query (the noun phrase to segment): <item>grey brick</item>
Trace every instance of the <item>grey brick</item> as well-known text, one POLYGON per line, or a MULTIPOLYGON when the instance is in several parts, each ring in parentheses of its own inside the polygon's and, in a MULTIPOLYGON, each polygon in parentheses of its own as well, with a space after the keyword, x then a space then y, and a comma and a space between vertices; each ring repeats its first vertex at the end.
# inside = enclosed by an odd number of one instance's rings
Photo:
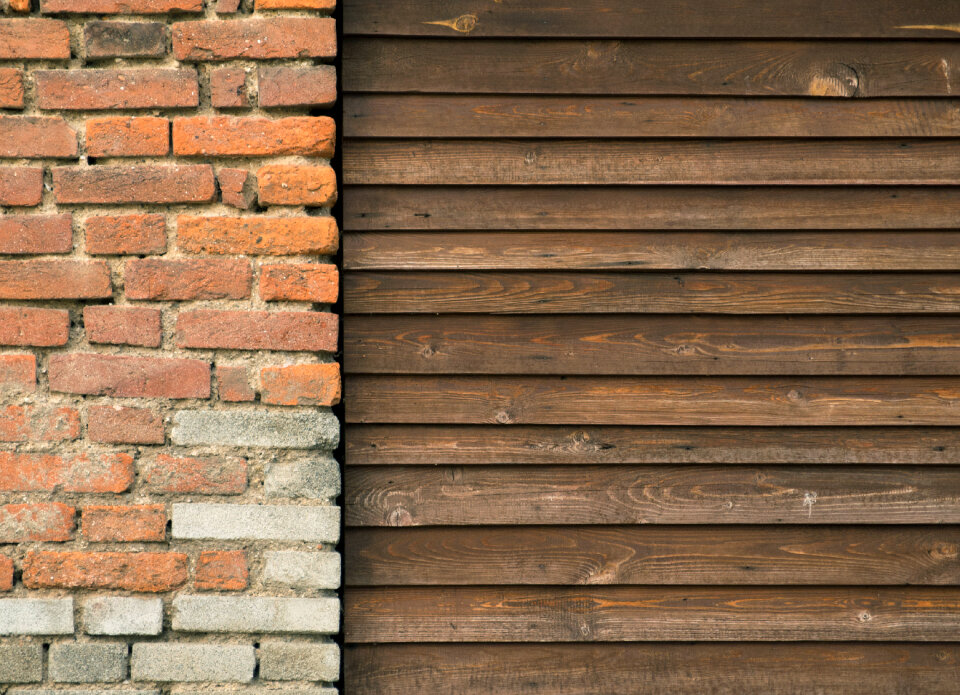
POLYGON ((239 505, 204 503, 179 503, 172 506, 172 536, 179 539, 256 540, 284 540, 334 543, 338 540, 340 529, 340 508, 332 506, 239 505))
POLYGON ((308 458, 290 462, 273 462, 267 466, 264 483, 265 492, 268 497, 310 498, 316 499, 335 498, 340 494, 341 487, 340 468, 336 460, 331 456, 308 458))
POLYGON ((85 601, 83 613, 85 626, 87 634, 102 635, 157 635, 162 632, 163 610, 163 603, 161 598, 97 597, 85 601))
POLYGON ((340 604, 338 598, 286 598, 245 596, 241 597, 180 595, 174 599, 173 629, 188 632, 284 633, 302 633, 335 634, 339 629, 340 604))
POLYGON ((275 412, 250 410, 217 411, 205 410, 185 410, 174 413, 171 439, 175 445, 220 445, 242 447, 290 448, 297 449, 335 449, 339 442, 339 422, 332 413, 313 410, 285 412, 275 412))
POLYGON ((37 689, 13 688, 8 691, 8 695, 161 695, 160 690, 133 690, 125 689, 121 690, 115 689, 108 690, 104 689, 37 689))
POLYGON ((339 553, 331 552, 267 551, 265 555, 265 563, 263 573, 263 579, 266 584, 305 590, 326 589, 335 589, 340 586, 341 560, 339 553))
POLYGON ((251 645, 138 643, 133 646, 131 669, 131 679, 140 681, 181 682, 217 681, 222 682, 248 682, 252 680, 256 663, 255 648, 251 645))
POLYGON ((43 645, 39 643, 11 643, 0 645, 0 683, 32 683, 41 681, 43 673, 43 645))
MULTIPOLYGON (((180 686, 173 691, 174 695, 339 695, 338 689, 330 687, 312 686, 289 687, 280 689, 275 687, 267 688, 247 688, 233 690, 229 689, 203 690, 190 690, 180 686)), ((113 692, 112 695, 127 695, 126 691, 119 693, 113 692)), ((101 695, 94 690, 93 695, 101 695)), ((30 691, 33 692, 42 693, 42 691, 30 691)))
POLYGON ((73 611, 73 598, 62 599, 0 599, 0 635, 45 635, 72 634, 74 630, 73 611))
POLYGON ((263 642, 260 648, 260 677, 266 680, 284 681, 289 680, 324 681, 335 681, 339 678, 340 658, 339 647, 335 644, 263 642))
POLYGON ((127 656, 128 650, 126 644, 80 643, 53 643, 50 648, 49 660, 50 678, 55 682, 80 683, 95 683, 120 682, 126 678, 127 656))

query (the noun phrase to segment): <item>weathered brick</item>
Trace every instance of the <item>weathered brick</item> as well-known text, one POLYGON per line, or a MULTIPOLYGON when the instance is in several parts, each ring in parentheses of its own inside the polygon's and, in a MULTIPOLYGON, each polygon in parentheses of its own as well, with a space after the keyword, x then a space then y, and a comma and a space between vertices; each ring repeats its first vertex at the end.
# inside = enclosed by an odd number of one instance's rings
POLYGON ((213 348, 251 350, 324 351, 333 352, 337 350, 338 320, 337 315, 321 312, 283 312, 207 310, 181 311, 176 324, 176 342, 179 347, 190 348, 213 348))
POLYGON ((247 170, 232 168, 222 168, 218 170, 217 175, 223 203, 239 209, 251 209, 256 198, 255 178, 247 170))
POLYGON ((217 0, 217 2, 215 10, 217 14, 234 14, 238 12, 240 7, 240 0, 217 0))
POLYGON ((130 215, 90 217, 86 222, 86 248, 88 253, 96 255, 121 254, 151 254, 164 252, 166 248, 166 229, 164 217, 159 214, 136 214, 130 215))
POLYGON ((247 402, 255 400, 256 393, 249 383, 247 370, 245 366, 217 365, 216 372, 220 400, 234 402, 247 402))
POLYGON ((248 584, 248 568, 246 555, 245 551, 204 551, 199 555, 195 571, 194 587, 199 590, 244 590, 248 584))
POLYGON ((237 540, 279 540, 335 543, 339 538, 340 524, 340 508, 331 506, 253 505, 193 503, 175 503, 173 507, 172 537, 178 539, 237 540))
POLYGON ((71 56, 69 31, 66 23, 62 20, 29 18, 31 19, 0 19, 0 59, 67 59, 71 56))
POLYGON ((0 645, 0 683, 34 683, 42 681, 43 671, 43 644, 39 642, 31 642, 29 643, 9 643, 0 645))
POLYGON ((212 201, 215 195, 215 183, 212 167, 208 165, 133 165, 129 166, 96 166, 83 168, 57 167, 53 169, 54 194, 58 203, 91 203, 98 204, 121 203, 196 203, 212 201))
POLYGON ((31 8, 30 0, 8 0, 8 6, 11 11, 16 12, 25 13, 29 13, 31 8))
POLYGON ((69 336, 70 318, 68 310, 9 306, 0 308, 0 345, 11 346, 35 346, 40 347, 65 345, 69 336))
POLYGON ((334 121, 327 117, 290 117, 273 120, 259 117, 197 116, 176 118, 173 122, 173 151, 175 155, 190 156, 253 156, 298 155, 329 158, 334 155, 335 127, 334 121))
POLYGON ((284 598, 249 596, 239 597, 178 595, 173 602, 173 629, 185 632, 293 633, 337 634, 339 628, 340 607, 338 598, 284 598))
POLYGON ((293 449, 308 448, 335 449, 339 441, 339 423, 336 417, 329 412, 306 411, 284 412, 243 410, 245 411, 177 411, 174 416, 171 438, 175 445, 215 445, 293 449))
POLYGON ((118 14, 164 14, 172 12, 188 12, 197 13, 202 12, 203 8, 202 0, 41 0, 41 11, 46 14, 61 13, 118 14))
POLYGON ((99 596, 87 600, 84 605, 83 614, 86 633, 96 635, 158 635, 162 632, 163 612, 163 603, 161 598, 144 598, 99 596))
POLYGON ((8 216, 0 218, 0 254, 48 254, 69 253, 72 249, 72 217, 69 213, 57 215, 29 215, 8 216))
POLYGON ((0 116, 0 157, 11 158, 75 158, 78 154, 77 134, 63 118, 54 116, 44 117, 20 116, 0 116))
POLYGON ((340 587, 341 560, 338 552, 268 551, 264 553, 264 564, 262 576, 264 583, 268 585, 308 591, 323 589, 336 589, 340 587))
POLYGON ((282 681, 304 680, 309 681, 335 681, 339 679, 340 665, 340 650, 337 644, 319 644, 307 642, 284 642, 265 640, 260 647, 260 677, 265 680, 282 681))
POLYGON ((150 410, 115 406, 92 406, 88 412, 88 438, 92 441, 107 443, 162 444, 165 440, 165 433, 163 421, 160 415, 150 410))
POLYGON ((325 363, 323 364, 305 364, 263 368, 260 373, 261 397, 263 403, 276 405, 312 405, 329 406, 339 403, 341 395, 340 370, 338 363, 325 363))
POLYGON ((162 493, 228 495, 243 493, 247 487, 247 463, 245 459, 228 457, 177 457, 159 453, 155 459, 144 464, 142 474, 145 487, 149 492, 162 493))
POLYGON ((196 107, 199 102, 199 90, 196 70, 190 69, 156 68, 132 69, 121 68, 117 69, 92 69, 38 70, 33 73, 36 86, 37 105, 40 109, 51 110, 151 109, 159 108, 196 107))
MULTIPOLYGON (((8 591, 12 590, 14 582, 14 565, 13 560, 3 555, 0 555, 0 591, 8 591)), ((3 666, 4 657, 3 646, 0 644, 0 683, 5 682, 3 679, 4 671, 4 664, 3 666)))
POLYGON ((43 190, 43 169, 34 167, 0 167, 0 206, 25 207, 38 205, 41 201, 43 190))
POLYGON ((211 381, 209 363, 199 360, 158 357, 143 357, 124 355, 85 354, 70 353, 52 355, 49 362, 49 387, 53 391, 91 395, 107 395, 117 397, 209 398, 211 381))
POLYGON ((175 59, 183 61, 208 61, 238 58, 261 59, 296 58, 334 58, 337 52, 336 28, 334 19, 311 17, 273 17, 230 21, 181 22, 173 24, 173 49, 175 59))
POLYGON ((97 542, 164 541, 166 536, 167 517, 164 505, 137 505, 135 506, 86 506, 82 508, 81 519, 82 534, 87 541, 97 542))
POLYGON ((259 203, 263 205, 300 205, 320 207, 333 205, 337 199, 337 186, 336 175, 330 166, 310 166, 273 164, 261 167, 257 173, 259 203))
POLYGON ((241 108, 249 106, 249 98, 246 87, 246 71, 242 68, 219 68, 212 71, 210 76, 211 104, 217 108, 241 108))
POLYGON ((88 120, 86 126, 86 144, 87 154, 92 157, 100 157, 161 156, 167 154, 169 147, 169 122, 166 118, 150 117, 109 117, 88 120))
POLYGON ((33 392, 36 388, 36 357, 31 354, 14 354, 12 355, 0 355, 0 395, 8 396, 14 393, 33 392))
POLYGON ((73 536, 75 511, 73 507, 59 503, 35 503, 31 504, 11 504, 0 506, 0 543, 18 543, 42 541, 53 542, 70 541, 73 536))
POLYGON ((256 663, 255 648, 251 645, 223 644, 167 644, 154 642, 133 644, 130 676, 133 680, 167 682, 248 682, 253 679, 256 663))
POLYGON ((255 0, 255 7, 258 11, 265 10, 302 9, 309 10, 322 10, 331 11, 335 9, 336 5, 336 0, 255 0))
POLYGON ((58 552, 42 551, 28 553, 23 564, 23 582, 29 588, 67 588, 120 589, 134 592, 153 593, 168 591, 184 585, 187 580, 187 556, 180 553, 118 552, 58 552))
POLYGON ((189 253, 270 255, 323 255, 335 253, 338 247, 339 235, 336 221, 331 217, 199 217, 182 215, 178 217, 177 244, 180 249, 189 253))
POLYGON ((167 28, 164 24, 156 22, 115 22, 93 21, 85 24, 84 29, 85 50, 87 58, 142 57, 162 57, 166 51, 167 28))
POLYGON ((109 683, 123 681, 126 677, 127 646, 123 644, 85 643, 73 643, 65 642, 51 644, 49 655, 49 671, 50 679, 55 682, 78 683, 109 683))
POLYGON ((339 465, 332 455, 326 454, 290 461, 272 461, 266 464, 264 491, 268 497, 327 499, 337 497, 341 490, 341 482, 339 465))
POLYGON ((259 289, 260 298, 267 301, 301 301, 332 304, 337 301, 339 285, 339 272, 334 264, 272 264, 261 266, 260 270, 259 289))
POLYGON ((76 439, 80 432, 80 420, 78 411, 69 407, 57 407, 45 405, 35 406, 8 405, 0 407, 0 442, 57 441, 76 439))
POLYGON ((12 598, 10 599, 0 599, 0 635, 47 635, 72 634, 74 629, 73 612, 73 598, 40 599, 12 598))
POLYGON ((0 261, 0 299, 76 299, 109 297, 113 294, 109 267, 101 261, 47 260, 32 260, 28 261, 0 261))
POLYGON ((244 299, 251 295, 252 269, 250 262, 244 259, 183 259, 169 260, 149 258, 127 261, 125 269, 125 294, 129 299, 157 300, 244 299))
POLYGON ((332 65, 302 67, 284 66, 261 66, 258 70, 258 98, 260 107, 285 107, 306 106, 325 107, 333 105, 337 98, 337 85, 336 70, 332 65))
POLYGON ((133 458, 126 453, 84 453, 64 455, 40 453, 0 452, 0 491, 20 492, 43 491, 106 493, 120 493, 129 489, 134 479, 133 458))
POLYGON ((24 95, 23 74, 21 70, 14 68, 0 68, 0 108, 18 109, 22 109, 24 105, 24 95))
POLYGON ((101 344, 119 344, 149 347, 158 347, 161 342, 161 311, 157 309, 134 307, 102 306, 84 306, 83 315, 85 332, 89 342, 101 344))

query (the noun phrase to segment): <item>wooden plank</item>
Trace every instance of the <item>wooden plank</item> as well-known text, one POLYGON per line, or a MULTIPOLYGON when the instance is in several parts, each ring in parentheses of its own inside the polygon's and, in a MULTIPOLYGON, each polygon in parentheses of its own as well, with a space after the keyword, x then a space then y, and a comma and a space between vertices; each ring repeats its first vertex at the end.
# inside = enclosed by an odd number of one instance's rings
POLYGON ((472 42, 455 39, 356 38, 349 41, 343 53, 343 91, 364 92, 494 93, 540 94, 795 96, 834 97, 947 97, 960 92, 960 46, 956 41, 940 40, 917 42, 891 41, 544 40, 488 40, 472 42))
POLYGON ((808 377, 804 378, 698 377, 605 377, 367 376, 354 376, 346 382, 346 421, 350 423, 479 424, 676 425, 772 426, 960 425, 960 379, 953 377, 808 377))
POLYGON ((817 0, 798 0, 787 5, 754 0, 585 0, 565 5, 549 0, 500 0, 482 4, 474 0, 352 0, 344 5, 344 33, 405 36, 532 37, 589 37, 654 38, 677 37, 713 38, 726 37, 787 38, 868 38, 951 37, 960 25, 960 10, 954 5, 933 0, 912 0, 908 3, 891 0, 872 0, 851 5, 822 3, 817 0))
POLYGON ((954 137, 960 135, 960 103, 954 99, 907 99, 831 100, 800 98, 775 99, 726 97, 700 98, 651 96, 638 99, 584 96, 377 94, 350 93, 343 96, 344 114, 343 130, 346 137, 465 138, 569 137, 584 138, 690 137, 713 138, 781 137, 792 138, 904 137, 954 137))
POLYGON ((960 140, 899 139, 893 140, 592 140, 524 141, 500 139, 487 141, 439 140, 364 140, 350 140, 343 149, 343 171, 345 184, 492 185, 675 185, 698 184, 723 185, 948 185, 960 180, 960 140))
POLYGON ((911 464, 943 465, 960 464, 960 430, 955 428, 889 427, 658 427, 516 426, 352 425, 344 430, 347 466, 423 464, 558 464, 562 465, 670 463, 731 464, 911 464))
POLYGON ((771 588, 629 587, 377 588, 347 588, 344 593, 345 641, 355 643, 417 642, 481 642, 686 641, 805 641, 828 640, 851 641, 954 641, 960 639, 960 589, 953 587, 901 588, 771 588))
MULTIPOLYGON (((572 524, 960 524, 960 469, 952 467, 882 467, 820 466, 810 470, 798 467, 687 466, 507 466, 353 467, 346 469, 344 507, 347 526, 561 525, 572 524)), ((958 555, 955 545, 950 553, 955 563, 958 555)))
POLYGON ((353 272, 344 276, 344 305, 346 313, 469 313, 572 314, 595 313, 825 314, 952 313, 960 312, 960 275, 955 273, 929 274, 879 274, 693 273, 547 272, 531 273, 509 272, 397 272, 353 272))
POLYGON ((632 584, 703 585, 955 585, 960 583, 960 527, 786 527, 773 529, 760 527, 675 527, 667 526, 555 527, 532 526, 508 528, 349 528, 345 537, 345 581, 348 586, 457 585, 603 585, 632 584))
POLYGON ((808 695, 812 693, 843 693, 847 695, 901 695, 908 692, 929 695, 954 695, 960 674, 960 647, 954 644, 749 643, 583 644, 445 644, 441 649, 434 645, 347 645, 344 649, 345 679, 350 695, 379 695, 389 691, 415 692, 419 695, 597 695, 675 695, 679 693, 702 693, 706 695, 808 695))
POLYGON ((960 215, 960 198, 955 187, 620 187, 479 187, 351 186, 343 198, 344 226, 346 230, 517 230, 660 229, 719 230, 771 229, 800 230, 852 229, 955 229, 960 215))
POLYGON ((924 317, 869 318, 865 317, 739 317, 591 315, 585 316, 350 316, 344 323, 344 366, 347 373, 446 374, 513 374, 738 375, 760 374, 777 375, 960 375, 960 326, 955 319, 924 317))
POLYGON ((861 231, 854 234, 831 232, 599 232, 562 231, 552 232, 350 232, 342 237, 345 270, 746 270, 774 271, 845 270, 954 271, 960 268, 960 231, 900 231, 861 231))

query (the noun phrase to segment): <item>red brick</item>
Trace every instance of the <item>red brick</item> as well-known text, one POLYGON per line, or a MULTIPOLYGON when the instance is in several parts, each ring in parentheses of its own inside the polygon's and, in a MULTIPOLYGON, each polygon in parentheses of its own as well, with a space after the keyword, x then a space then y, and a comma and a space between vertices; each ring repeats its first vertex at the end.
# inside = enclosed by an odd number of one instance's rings
POLYGON ((46 14, 61 13, 116 14, 163 14, 171 12, 202 12, 203 8, 202 0, 41 0, 41 11, 46 14))
POLYGON ((72 216, 68 214, 54 215, 10 216, 0 217, 0 254, 48 254, 69 253, 72 249, 72 216))
POLYGON ((164 217, 159 214, 135 214, 129 215, 89 217, 86 222, 86 251, 91 254, 146 254, 163 253, 166 249, 166 230, 164 217))
POLYGON ((40 70, 33 73, 37 91, 37 104, 40 109, 56 110, 139 109, 187 107, 196 107, 199 103, 197 73, 194 69, 147 68, 141 69, 90 69, 40 70))
POLYGON ((335 363, 294 365, 278 367, 268 367, 261 370, 261 401, 266 404, 281 405, 305 405, 330 406, 340 402, 341 394, 341 382, 339 365, 335 363))
POLYGON ((1 167, 0 172, 0 206, 9 206, 20 207, 37 205, 41 202, 43 190, 43 172, 42 168, 26 167, 1 167))
POLYGON ((0 355, 0 394, 9 396, 13 392, 33 392, 36 388, 36 357, 31 354, 15 355, 0 355))
POLYGON ((53 454, 0 452, 0 491, 15 492, 56 492, 122 493, 129 489, 134 480, 133 457, 123 453, 57 455, 53 454))
POLYGON ((330 166, 313 166, 273 164, 261 167, 257 173, 259 203, 263 205, 301 205, 317 207, 333 205, 337 199, 337 186, 336 175, 330 166))
POLYGON ((335 253, 338 247, 339 234, 335 219, 331 217, 198 217, 182 215, 178 217, 177 244, 180 249, 190 253, 269 255, 326 255, 335 253))
POLYGON ((338 300, 339 274, 335 265, 327 264, 277 264, 262 266, 260 271, 259 292, 261 299, 268 301, 302 301, 332 304, 338 300))
POLYGON ((43 347, 65 345, 69 337, 70 318, 68 310, 25 307, 0 307, 0 345, 13 346, 32 346, 43 347))
POLYGON ((150 258, 127 261, 125 271, 125 293, 128 298, 143 300, 168 300, 237 299, 249 298, 251 292, 252 270, 250 261, 242 259, 205 259, 169 260, 150 258))
POLYGON ((29 13, 31 8, 30 4, 30 0, 9 0, 8 5, 11 11, 16 12, 25 13, 29 13))
POLYGON ((169 149, 169 122, 166 118, 150 117, 109 117, 88 120, 86 126, 86 144, 87 154, 92 157, 162 156, 167 154, 169 149))
POLYGON ((217 174, 221 195, 222 202, 233 207, 246 210, 251 208, 256 199, 255 178, 245 169, 223 168, 218 170, 217 174))
POLYGON ((283 312, 196 310, 180 312, 176 327, 176 339, 179 347, 190 348, 216 348, 246 350, 334 351, 337 347, 338 320, 336 315, 319 312, 283 312))
POLYGON ((32 19, 0 19, 0 59, 63 59, 70 58, 70 37, 67 25, 63 20, 30 18, 32 19))
POLYGON ((49 362, 49 387, 51 391, 91 395, 107 395, 115 397, 205 398, 210 396, 210 364, 201 360, 160 357, 142 357, 138 356, 70 353, 52 355, 49 362))
POLYGON ((98 204, 121 203, 195 203, 212 201, 215 195, 215 183, 212 167, 208 165, 133 165, 129 166, 96 166, 83 168, 57 167, 53 169, 54 194, 58 203, 91 203, 98 204))
POLYGON ((0 157, 13 158, 75 158, 78 154, 77 134, 62 117, 0 116, 0 157))
POLYGON ((212 71, 210 80, 211 94, 211 105, 217 108, 239 108, 249 106, 249 99, 246 88, 246 71, 242 68, 219 68, 212 71))
POLYGON ((204 61, 237 58, 262 59, 293 58, 334 58, 337 52, 336 29, 335 20, 328 18, 304 17, 274 17, 228 21, 178 22, 173 25, 173 45, 174 57, 178 60, 204 61))
POLYGON ((165 592, 181 586, 187 582, 187 556, 181 553, 113 552, 94 553, 76 552, 31 552, 26 555, 23 567, 23 582, 29 588, 70 588, 115 589, 136 592, 165 592))
POLYGON ((195 571, 194 588, 201 590, 244 590, 248 585, 248 565, 245 551, 203 551, 199 556, 195 571))
POLYGON ((13 587, 14 581, 14 565, 13 560, 5 556, 0 555, 0 591, 10 591, 13 587))
POLYGON ((337 85, 336 70, 333 66, 323 65, 319 66, 299 67, 288 66, 278 67, 258 67, 258 98, 260 107, 287 107, 306 106, 325 107, 333 105, 337 98, 337 85))
POLYGON ((255 7, 258 11, 265 10, 298 9, 321 10, 331 11, 335 9, 336 5, 336 0, 256 0, 255 7))
POLYGON ((9 405, 0 407, 0 442, 20 442, 59 441, 77 439, 80 433, 80 419, 78 410, 67 407, 9 405))
POLYGON ((162 57, 166 52, 167 26, 158 22, 115 22, 93 21, 85 24, 84 29, 85 50, 87 58, 138 57, 162 57))
POLYGON ((177 118, 173 121, 173 150, 175 155, 196 156, 252 156, 297 155, 331 158, 334 153, 335 125, 333 120, 327 117, 290 117, 273 120, 257 117, 197 116, 177 118))
POLYGON ((154 460, 146 464, 142 473, 145 487, 149 492, 166 493, 224 495, 242 494, 247 489, 247 463, 244 459, 212 457, 176 457, 159 453, 154 460))
MULTIPOLYGON (((68 505, 57 503, 37 503, 35 504, 11 504, 0 506, 0 543, 45 542, 60 542, 72 540, 75 523, 75 509, 68 505)), ((0 575, 3 575, 1 559, 0 561, 0 575)), ((4 583, 2 576, 0 576, 0 584, 4 583)))
POLYGON ((92 406, 88 412, 88 422, 87 435, 91 441, 107 443, 162 444, 165 440, 165 433, 163 421, 160 415, 147 409, 131 408, 116 406, 92 406))
POLYGON ((234 14, 238 12, 240 5, 240 0, 217 0, 216 8, 215 10, 217 14, 234 14))
POLYGON ((247 370, 245 366, 217 365, 216 370, 219 396, 221 400, 231 402, 247 402, 255 400, 256 393, 249 383, 247 370))
POLYGON ((121 344, 148 347, 158 347, 161 342, 161 311, 157 309, 134 307, 96 306, 86 306, 83 311, 84 327, 89 342, 101 344, 121 344))
POLYGON ((139 505, 135 506, 86 506, 82 508, 81 523, 82 533, 85 539, 92 542, 101 542, 164 541, 166 537, 167 514, 164 505, 139 505))
POLYGON ((27 261, 0 261, 0 299, 76 299, 109 297, 113 294, 109 267, 101 261, 47 260, 31 260, 27 261))
POLYGON ((13 68, 0 68, 0 108, 22 109, 24 105, 24 97, 23 74, 21 70, 13 68))

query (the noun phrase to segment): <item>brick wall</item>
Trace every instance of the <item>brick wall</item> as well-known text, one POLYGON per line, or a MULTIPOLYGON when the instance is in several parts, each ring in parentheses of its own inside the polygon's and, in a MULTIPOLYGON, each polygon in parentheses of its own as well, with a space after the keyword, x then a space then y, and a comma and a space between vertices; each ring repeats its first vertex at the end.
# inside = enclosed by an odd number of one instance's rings
POLYGON ((339 579, 339 467, 333 456, 340 430, 330 407, 339 401, 338 322, 329 307, 338 298, 337 227, 330 210, 338 193, 332 168, 335 122, 324 114, 336 100, 336 31, 329 0, 181 0, 0 0, 0 471, 0 693, 124 684, 131 693, 182 692, 203 683, 252 684, 319 693, 338 679, 339 579))

